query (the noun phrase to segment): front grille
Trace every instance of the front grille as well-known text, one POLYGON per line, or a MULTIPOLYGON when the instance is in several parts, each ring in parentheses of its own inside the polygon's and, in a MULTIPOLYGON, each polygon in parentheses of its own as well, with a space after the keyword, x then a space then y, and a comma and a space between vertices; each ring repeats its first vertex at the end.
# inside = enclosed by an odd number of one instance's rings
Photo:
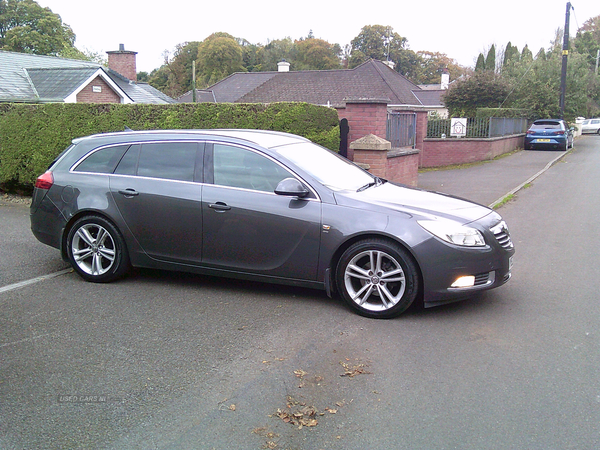
POLYGON ((495 237, 498 242, 502 248, 509 249, 513 247, 509 232, 505 222, 503 221, 491 228, 491 230, 495 237))
POLYGON ((487 284, 490 278, 489 273, 481 273, 483 274, 479 274, 475 275, 475 279, 474 286, 479 286, 487 284))

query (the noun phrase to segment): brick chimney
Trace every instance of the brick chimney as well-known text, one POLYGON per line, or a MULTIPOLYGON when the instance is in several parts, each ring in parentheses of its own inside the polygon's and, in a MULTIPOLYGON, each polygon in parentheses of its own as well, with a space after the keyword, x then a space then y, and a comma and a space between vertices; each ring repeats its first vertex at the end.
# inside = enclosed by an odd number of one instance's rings
POLYGON ((119 51, 107 51, 108 57, 108 67, 116 72, 133 81, 137 81, 136 62, 136 58, 137 52, 125 50, 124 44, 119 44, 119 51))

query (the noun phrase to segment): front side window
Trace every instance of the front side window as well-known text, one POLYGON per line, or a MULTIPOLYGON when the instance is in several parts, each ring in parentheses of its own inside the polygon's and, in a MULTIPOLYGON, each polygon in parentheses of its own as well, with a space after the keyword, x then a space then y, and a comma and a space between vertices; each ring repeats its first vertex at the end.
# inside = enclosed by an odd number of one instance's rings
POLYGON ((214 144, 214 154, 213 158, 214 162, 214 184, 219 185, 269 192, 273 192, 280 181, 286 178, 293 177, 291 173, 270 159, 262 155, 249 150, 238 147, 221 144, 214 144))

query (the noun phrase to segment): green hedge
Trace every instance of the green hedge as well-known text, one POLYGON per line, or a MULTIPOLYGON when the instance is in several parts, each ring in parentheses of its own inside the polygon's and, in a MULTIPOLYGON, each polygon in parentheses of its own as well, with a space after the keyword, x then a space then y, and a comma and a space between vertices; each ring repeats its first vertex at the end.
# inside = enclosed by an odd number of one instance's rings
POLYGON ((57 103, 28 105, 22 104, 0 104, 0 182, 6 188, 14 188, 33 185, 37 176, 44 172, 52 160, 69 145, 72 139, 97 133, 121 131, 128 127, 134 130, 157 129, 188 129, 243 128, 283 131, 303 136, 336 152, 339 147, 339 130, 337 113, 334 109, 302 103, 244 104, 221 104, 209 103, 162 105, 134 104, 69 104, 57 103))

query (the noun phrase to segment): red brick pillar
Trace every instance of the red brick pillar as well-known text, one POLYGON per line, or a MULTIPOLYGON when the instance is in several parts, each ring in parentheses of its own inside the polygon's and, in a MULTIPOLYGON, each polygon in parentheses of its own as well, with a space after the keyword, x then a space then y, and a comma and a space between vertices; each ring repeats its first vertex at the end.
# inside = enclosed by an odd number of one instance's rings
MULTIPOLYGON (((350 131, 349 130, 348 142, 352 142, 370 134, 377 136, 383 139, 386 139, 387 123, 387 109, 388 99, 372 99, 368 98, 354 99, 349 98, 344 100, 346 101, 346 108, 338 110, 339 119, 347 118, 350 131)), ((354 156, 353 149, 350 147, 348 151, 348 159, 353 160, 354 156)))
POLYGON ((423 142, 427 135, 428 112, 424 111, 417 111, 416 114, 417 115, 416 120, 416 131, 415 148, 423 151, 423 142))
POLYGON ((388 178, 388 152, 391 148, 391 142, 372 134, 370 134, 350 143, 349 147, 353 152, 354 158, 354 162, 368 167, 369 172, 376 176, 384 178, 388 178))

